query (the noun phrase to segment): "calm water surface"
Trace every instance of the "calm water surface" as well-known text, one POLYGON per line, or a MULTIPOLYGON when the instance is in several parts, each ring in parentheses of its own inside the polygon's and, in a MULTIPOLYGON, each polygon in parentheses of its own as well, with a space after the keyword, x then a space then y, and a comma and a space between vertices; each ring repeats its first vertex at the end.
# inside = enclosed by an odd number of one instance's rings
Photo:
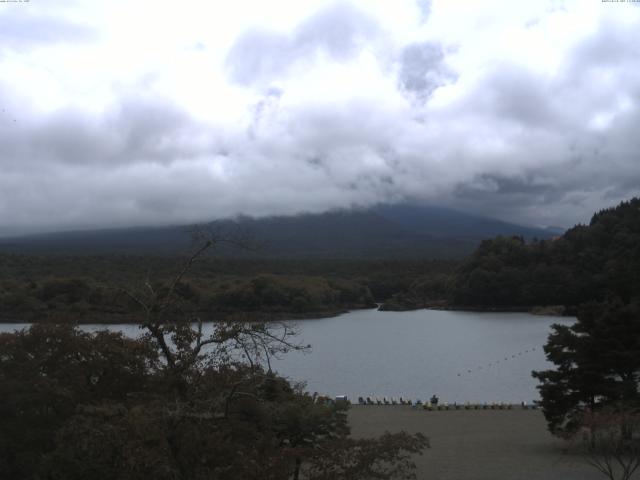
POLYGON ((531 377, 531 370, 551 368, 542 351, 552 323, 572 324, 574 319, 514 313, 486 313, 422 310, 406 312, 382 312, 374 310, 362 310, 331 318, 298 322, 302 340, 313 345, 311 354, 291 353, 275 364, 277 370, 294 380, 306 380, 310 391, 325 392, 332 395, 347 394, 354 400, 359 396, 399 396, 425 399, 436 393, 442 400, 452 402, 530 401, 539 398, 536 388, 537 381, 531 377))
MULTIPOLYGON (((359 396, 399 396, 425 399, 436 393, 442 401, 456 402, 529 401, 537 399, 536 380, 531 377, 531 371, 549 368, 542 350, 552 323, 572 324, 574 319, 514 313, 487 313, 422 310, 406 312, 382 312, 374 310, 359 310, 331 318, 292 322, 300 333, 299 342, 313 346, 309 353, 293 352, 273 363, 275 370, 295 381, 306 381, 308 390, 334 395, 346 394, 354 400, 359 396)), ((103 328, 121 330, 136 337, 141 331, 133 325, 85 325, 84 329, 92 331, 103 328)), ((25 326, 20 324, 0 324, 0 331, 11 331, 25 326)))

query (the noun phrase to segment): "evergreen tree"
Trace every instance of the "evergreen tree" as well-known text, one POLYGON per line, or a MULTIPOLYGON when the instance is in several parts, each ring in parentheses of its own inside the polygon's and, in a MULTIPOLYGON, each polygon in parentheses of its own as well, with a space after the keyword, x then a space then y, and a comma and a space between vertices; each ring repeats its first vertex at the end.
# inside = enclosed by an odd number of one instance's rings
POLYGON ((541 381, 539 388, 542 398, 541 404, 551 432, 558 435, 574 433, 582 424, 585 413, 596 411, 605 407, 614 407, 633 409, 640 407, 640 305, 637 301, 626 305, 617 300, 611 302, 586 304, 580 309, 576 323, 571 326, 554 325, 545 350, 548 359, 556 365, 555 370, 533 372, 533 376, 541 381))

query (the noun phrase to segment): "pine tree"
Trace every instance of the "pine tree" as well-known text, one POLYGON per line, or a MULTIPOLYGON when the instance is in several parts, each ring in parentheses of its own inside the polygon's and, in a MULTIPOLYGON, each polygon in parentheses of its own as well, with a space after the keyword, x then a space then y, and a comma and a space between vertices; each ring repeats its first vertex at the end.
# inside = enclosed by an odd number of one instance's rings
POLYGON ((640 304, 636 302, 628 304, 616 301, 601 303, 589 303, 580 308, 576 324, 570 326, 554 325, 545 350, 548 359, 556 365, 555 370, 533 372, 533 376, 542 382, 538 387, 542 398, 541 404, 551 432, 558 435, 570 435, 580 428, 585 414, 607 407, 634 409, 640 407, 640 394, 638 390, 640 382, 640 304))

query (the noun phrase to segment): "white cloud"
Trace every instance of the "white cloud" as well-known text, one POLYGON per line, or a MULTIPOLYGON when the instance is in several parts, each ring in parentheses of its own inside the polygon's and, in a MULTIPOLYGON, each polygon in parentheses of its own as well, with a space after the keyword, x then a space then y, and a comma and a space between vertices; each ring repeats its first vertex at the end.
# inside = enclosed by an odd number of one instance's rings
POLYGON ((67 2, 55 8, 37 3, 0 5, 0 33, 0 228, 13 231, 199 221, 241 213, 259 215, 313 211, 409 199, 469 208, 520 222, 566 224, 587 219, 593 209, 639 193, 640 169, 637 157, 640 91, 639 54, 640 9, 628 4, 550 0, 538 2, 435 0, 326 2, 318 0, 261 2, 242 0, 222 7, 214 2, 67 2))

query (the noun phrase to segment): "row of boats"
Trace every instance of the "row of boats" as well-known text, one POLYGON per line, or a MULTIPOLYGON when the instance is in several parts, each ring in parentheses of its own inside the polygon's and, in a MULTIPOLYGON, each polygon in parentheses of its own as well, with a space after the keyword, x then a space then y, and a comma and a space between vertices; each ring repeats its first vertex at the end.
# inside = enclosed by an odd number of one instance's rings
POLYGON ((433 398, 429 401, 422 402, 420 399, 413 400, 409 399, 390 397, 358 397, 358 405, 406 405, 427 410, 510 410, 519 408, 522 409, 537 409, 538 405, 535 403, 522 402, 518 404, 503 402, 497 402, 471 403, 473 402, 457 403, 440 402, 437 398, 433 398))
MULTIPOLYGON (((532 403, 522 402, 518 404, 503 402, 494 402, 474 403, 470 402, 460 403, 456 403, 440 402, 437 396, 433 395, 430 400, 424 402, 419 399, 413 400, 400 397, 358 397, 358 405, 403 405, 410 406, 415 409, 422 409, 430 411, 439 410, 489 410, 538 409, 539 407, 535 401, 532 403)), ((334 397, 314 393, 313 398, 316 403, 329 404, 352 404, 347 395, 341 395, 334 397)))

